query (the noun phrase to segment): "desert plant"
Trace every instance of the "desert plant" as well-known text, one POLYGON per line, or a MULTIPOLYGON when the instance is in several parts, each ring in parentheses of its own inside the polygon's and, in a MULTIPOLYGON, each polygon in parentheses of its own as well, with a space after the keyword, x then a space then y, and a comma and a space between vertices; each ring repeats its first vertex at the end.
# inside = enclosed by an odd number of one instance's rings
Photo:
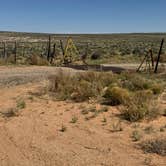
POLYGON ((163 114, 163 116, 166 116, 166 109, 164 109, 163 114))
POLYGON ((43 58, 36 54, 35 54, 33 55, 32 55, 28 61, 30 61, 28 63, 32 65, 39 65, 40 66, 45 65, 49 65, 49 61, 48 63, 47 59, 43 58))
POLYGON ((130 97, 130 95, 128 91, 126 90, 128 89, 124 89, 119 87, 112 87, 112 86, 108 88, 103 96, 105 101, 103 101, 113 106, 126 103, 126 101, 128 101, 130 97))
POLYGON ((111 127, 110 131, 113 132, 118 132, 123 131, 122 125, 120 120, 115 122, 114 121, 111 125, 111 127))
POLYGON ((64 127, 63 123, 60 129, 61 132, 65 132, 67 129, 65 125, 64 127))
POLYGON ((108 112, 108 107, 104 106, 102 107, 97 111, 100 112, 102 113, 103 112, 108 112))
POLYGON ((76 123, 78 121, 78 117, 74 116, 73 116, 70 122, 71 123, 76 123))
POLYGON ((86 109, 84 109, 80 112, 84 115, 85 115, 89 113, 90 112, 86 109))
POLYGON ((125 105, 125 106, 121 111, 122 114, 125 119, 133 122, 146 118, 154 118, 158 116, 159 114, 159 112, 156 105, 154 105, 152 106, 153 103, 152 98, 152 92, 148 90, 143 90, 145 91, 139 91, 134 93, 131 99, 126 102, 125 105))
POLYGON ((103 117, 102 122, 104 123, 108 122, 107 121, 106 117, 103 117))
POLYGON ((0 114, 2 114, 2 116, 8 118, 13 117, 18 115, 18 110, 15 108, 9 108, 3 111, 0 111, 0 114))
POLYGON ((85 117, 85 120, 90 120, 96 118, 98 114, 98 112, 94 112, 90 115, 85 117))
POLYGON ((140 143, 140 146, 143 151, 147 153, 155 153, 162 156, 166 156, 166 138, 159 138, 161 139, 149 140, 145 141, 140 143))
POLYGON ((164 86, 160 83, 161 84, 157 83, 155 83, 151 85, 150 88, 152 90, 153 94, 156 94, 154 95, 159 94, 164 90, 164 86))
POLYGON ((24 109, 26 106, 26 104, 24 100, 18 100, 17 103, 17 108, 20 109, 24 109))
POLYGON ((122 73, 120 76, 120 77, 122 80, 122 85, 123 87, 128 89, 132 91, 141 90, 145 90, 150 88, 150 81, 145 78, 142 76, 138 74, 126 73, 122 73))
POLYGON ((150 134, 154 132, 154 130, 153 126, 147 126, 144 130, 146 134, 150 134))
POLYGON ((134 130, 132 133, 131 137, 134 142, 139 141, 140 140, 142 136, 140 132, 138 130, 134 130))
POLYGON ((69 99, 79 102, 88 100, 93 97, 94 98, 96 98, 102 94, 103 89, 115 80, 117 80, 116 79, 112 73, 104 73, 94 72, 78 73, 74 75, 70 74, 65 74, 64 72, 60 71, 60 72, 53 76, 49 77, 50 83, 49 90, 54 93, 58 95, 55 95, 60 99, 64 100, 69 99))

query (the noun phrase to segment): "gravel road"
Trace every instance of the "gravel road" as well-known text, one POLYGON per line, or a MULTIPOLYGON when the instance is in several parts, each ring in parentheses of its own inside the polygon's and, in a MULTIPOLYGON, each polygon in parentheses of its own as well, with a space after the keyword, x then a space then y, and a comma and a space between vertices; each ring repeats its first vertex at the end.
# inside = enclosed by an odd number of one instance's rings
MULTIPOLYGON (((67 72, 74 72, 78 70, 64 67, 58 67, 40 66, 0 66, 0 87, 5 86, 13 86, 27 83, 32 82, 42 81, 43 79, 47 79, 48 77, 49 76, 56 73, 57 71, 62 70, 66 71, 67 72)), ((106 64, 102 65, 102 66, 111 70, 114 72, 126 70, 130 70, 135 71, 135 70, 139 64, 113 64, 109 65, 106 64)))
POLYGON ((57 71, 61 70, 72 71, 72 69, 65 68, 61 68, 40 66, 23 66, 19 67, 9 66, 1 66, 0 69, 0 87, 5 86, 13 86, 27 83, 31 82, 35 82, 43 80, 43 79, 47 79, 49 75, 55 74, 57 71))

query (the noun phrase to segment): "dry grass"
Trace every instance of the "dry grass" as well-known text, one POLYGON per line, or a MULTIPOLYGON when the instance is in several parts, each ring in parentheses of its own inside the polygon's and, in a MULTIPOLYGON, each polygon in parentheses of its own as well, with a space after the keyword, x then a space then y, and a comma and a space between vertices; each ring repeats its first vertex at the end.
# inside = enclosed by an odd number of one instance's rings
POLYGON ((56 75, 51 77, 50 80, 50 88, 49 86, 50 91, 55 93, 57 98, 61 99, 62 100, 70 99, 77 102, 80 102, 89 100, 91 98, 97 98, 101 95, 104 88, 116 80, 116 77, 111 73, 104 73, 94 72, 78 73, 74 75, 70 74, 68 74, 68 75, 61 71, 56 75))
MULTIPOLYGON (((145 118, 156 118, 160 113, 159 109, 154 101, 156 100, 157 95, 163 91, 163 82, 159 83, 158 81, 150 79, 150 78, 136 74, 124 73, 120 74, 122 75, 117 75, 112 73, 92 72, 86 72, 71 74, 66 74, 62 71, 53 76, 50 79, 50 84, 49 89, 58 99, 63 100, 72 100, 76 102, 90 101, 92 99, 97 101, 103 104, 107 104, 113 106, 122 104, 125 108, 120 111, 125 119, 131 121, 138 121, 145 118)), ((82 113, 87 114, 92 111, 87 110, 83 110, 82 113)))
POLYGON ((121 104, 123 104, 127 101, 126 100, 128 101, 130 97, 130 95, 127 89, 122 88, 115 86, 117 87, 110 87, 108 88, 103 96, 105 99, 104 103, 106 103, 113 106, 121 104))
POLYGON ((0 112, 0 113, 3 117, 8 118, 18 116, 18 110, 15 108, 8 108, 8 109, 1 111, 0 112))
POLYGON ((49 65, 49 61, 48 63, 47 59, 43 58, 38 55, 34 54, 36 55, 32 55, 29 60, 28 63, 28 64, 33 65, 43 66, 44 65, 49 65))
POLYGON ((141 149, 146 153, 155 153, 162 156, 166 156, 166 138, 162 138, 158 139, 145 141, 140 144, 141 149))

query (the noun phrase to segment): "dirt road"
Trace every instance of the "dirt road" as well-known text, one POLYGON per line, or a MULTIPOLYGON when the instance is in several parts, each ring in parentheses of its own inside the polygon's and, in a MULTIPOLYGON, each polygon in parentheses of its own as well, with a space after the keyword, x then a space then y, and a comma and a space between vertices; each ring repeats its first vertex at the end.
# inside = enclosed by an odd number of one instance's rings
POLYGON ((5 86, 11 86, 18 85, 31 82, 38 82, 48 78, 49 75, 54 74, 58 71, 62 69, 66 71, 73 71, 74 73, 74 70, 66 68, 46 67, 48 66, 23 66, 19 67, 11 66, 0 66, 0 87, 5 86))
MULTIPOLYGON (((58 67, 40 66, 0 66, 0 87, 5 86, 3 85, 8 86, 19 85, 24 83, 42 81, 43 79, 47 79, 48 76, 55 73, 60 70, 64 70, 70 72, 74 72, 78 71, 71 68, 81 69, 82 66, 73 66, 70 68, 62 67, 58 67)), ((120 72, 124 70, 130 70, 135 71, 139 64, 103 64, 101 67, 101 69, 105 69, 107 71, 120 72)), ((93 68, 89 68, 90 70, 93 68)))

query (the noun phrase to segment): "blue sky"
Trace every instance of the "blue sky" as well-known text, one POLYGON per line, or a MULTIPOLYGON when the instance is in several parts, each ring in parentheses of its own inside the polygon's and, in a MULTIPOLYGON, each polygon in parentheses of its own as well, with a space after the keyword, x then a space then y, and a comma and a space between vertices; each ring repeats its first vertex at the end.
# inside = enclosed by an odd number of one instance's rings
POLYGON ((0 31, 10 31, 33 32, 40 32, 63 33, 118 33, 141 32, 166 32, 166 0, 0 0, 0 31))

